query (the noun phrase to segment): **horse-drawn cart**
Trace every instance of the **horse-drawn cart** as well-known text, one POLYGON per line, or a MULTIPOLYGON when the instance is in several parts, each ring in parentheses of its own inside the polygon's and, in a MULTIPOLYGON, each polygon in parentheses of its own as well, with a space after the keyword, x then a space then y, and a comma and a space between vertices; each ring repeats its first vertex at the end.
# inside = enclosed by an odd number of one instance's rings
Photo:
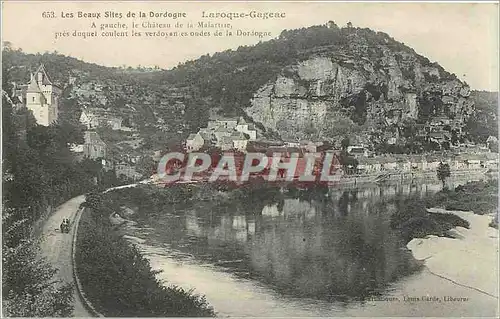
POLYGON ((70 223, 69 219, 64 219, 60 226, 60 229, 62 233, 69 233, 70 231, 70 223))

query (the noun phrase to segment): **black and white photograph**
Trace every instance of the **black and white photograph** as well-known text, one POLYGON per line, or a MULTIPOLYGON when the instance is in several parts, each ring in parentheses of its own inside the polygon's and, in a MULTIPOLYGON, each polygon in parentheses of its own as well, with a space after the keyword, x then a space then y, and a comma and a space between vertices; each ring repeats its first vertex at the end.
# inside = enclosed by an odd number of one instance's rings
POLYGON ((499 318, 498 146, 499 48, 499 2, 248 1, 5 1, 1 1, 2 84, 1 121, 2 317, 199 317, 240 318, 454 317, 499 318))

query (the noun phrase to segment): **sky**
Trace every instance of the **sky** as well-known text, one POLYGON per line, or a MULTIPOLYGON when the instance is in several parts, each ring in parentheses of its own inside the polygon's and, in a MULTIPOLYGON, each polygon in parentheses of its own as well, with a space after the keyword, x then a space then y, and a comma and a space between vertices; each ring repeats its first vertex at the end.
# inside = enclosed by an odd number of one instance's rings
POLYGON ((2 40, 11 42, 13 46, 29 53, 54 51, 90 62, 108 66, 152 66, 156 65, 167 69, 187 60, 193 60, 203 55, 236 48, 242 45, 252 45, 278 36, 282 30, 299 28, 322 24, 332 19, 338 26, 345 26, 348 21, 356 27, 368 28, 385 33, 411 47, 417 52, 440 64, 447 70, 468 83, 473 89, 498 91, 498 46, 499 32, 498 3, 378 3, 368 2, 360 3, 324 2, 212 2, 129 2, 23 1, 3 1, 2 6, 2 40), (185 29, 189 21, 196 26, 200 20, 232 24, 231 32, 238 30, 268 32, 270 36, 260 38, 255 36, 167 37, 134 37, 130 35, 133 22, 141 24, 145 22, 172 23, 172 30, 176 22, 183 23, 183 28, 176 30, 189 32, 194 29, 185 29), (55 37, 55 32, 96 31, 101 35, 100 24, 123 23, 128 27, 129 37, 95 37, 84 39, 80 37, 55 37), (285 17, 265 20, 245 18, 239 19, 209 19, 201 17, 203 12, 249 12, 253 10, 260 12, 284 12, 285 17), (127 18, 126 13, 130 11, 137 15, 139 11, 146 12, 186 12, 186 18, 175 19, 167 18, 127 18), (78 11, 90 13, 111 11, 124 14, 123 19, 99 18, 76 18, 78 11), (55 18, 44 18, 42 12, 54 12, 55 18), (73 13, 74 18, 62 18, 63 14, 73 13), (92 21, 96 23, 96 29, 91 28, 92 21))

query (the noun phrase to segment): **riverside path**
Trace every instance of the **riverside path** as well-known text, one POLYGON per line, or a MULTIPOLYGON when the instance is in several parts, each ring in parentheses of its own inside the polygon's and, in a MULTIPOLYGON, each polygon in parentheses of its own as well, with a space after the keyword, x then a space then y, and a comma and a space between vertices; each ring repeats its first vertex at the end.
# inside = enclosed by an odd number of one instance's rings
MULTIPOLYGON (((42 227, 42 232, 43 240, 41 244, 41 250, 42 254, 58 271, 55 276, 55 280, 60 280, 67 283, 73 283, 74 287, 74 308, 73 317, 92 317, 92 315, 86 308, 77 290, 73 274, 73 268, 72 251, 73 239, 77 225, 73 224, 76 219, 80 204, 85 201, 85 195, 80 195, 69 200, 58 207, 55 211, 44 223, 42 227), (61 222, 65 218, 70 219, 72 223, 69 233, 63 233, 59 230, 61 222)), ((135 184, 131 184, 108 189, 106 192, 115 189, 138 186, 135 184)))

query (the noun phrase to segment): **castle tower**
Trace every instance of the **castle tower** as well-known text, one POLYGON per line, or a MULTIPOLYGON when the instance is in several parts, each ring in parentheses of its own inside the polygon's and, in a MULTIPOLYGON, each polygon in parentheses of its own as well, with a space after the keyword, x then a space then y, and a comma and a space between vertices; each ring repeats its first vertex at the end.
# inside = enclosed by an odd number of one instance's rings
POLYGON ((31 74, 31 78, 26 93, 26 107, 33 112, 33 114, 38 124, 48 126, 58 120, 58 98, 60 94, 60 89, 54 85, 48 76, 42 63, 35 73, 31 74))

